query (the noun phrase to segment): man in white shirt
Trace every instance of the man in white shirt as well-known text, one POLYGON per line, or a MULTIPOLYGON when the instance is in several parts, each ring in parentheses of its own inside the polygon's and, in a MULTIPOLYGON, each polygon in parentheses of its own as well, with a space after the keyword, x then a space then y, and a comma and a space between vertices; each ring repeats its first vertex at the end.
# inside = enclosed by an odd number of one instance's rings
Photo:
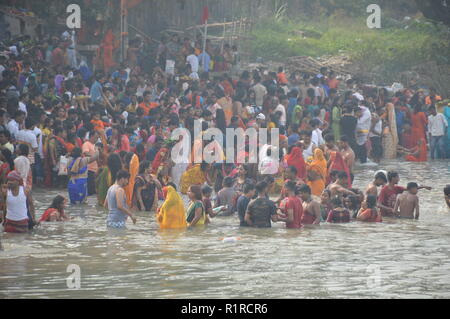
POLYGON ((44 156, 43 151, 43 143, 42 132, 39 128, 35 126, 33 132, 35 134, 37 141, 38 146, 38 150, 35 154, 35 162, 33 176, 35 176, 37 184, 43 182, 44 178, 44 173, 43 160, 44 156))
POLYGON ((435 106, 431 106, 429 109, 430 114, 428 118, 428 132, 430 135, 430 139, 431 159, 435 159, 436 151, 437 153, 437 158, 440 159, 445 157, 445 138, 446 132, 448 125, 448 123, 444 115, 440 113, 437 113, 435 106))
POLYGON ((368 139, 372 123, 372 115, 369 109, 364 106, 360 106, 357 110, 355 115, 358 119, 356 130, 356 139, 357 145, 356 154, 358 159, 360 160, 361 164, 367 164, 367 154, 366 143, 368 139))
POLYGON ((199 62, 197 57, 195 54, 194 48, 193 50, 192 48, 191 53, 186 59, 187 63, 191 65, 191 72, 196 73, 198 73, 199 67, 199 62))
POLYGON ((25 119, 26 115, 23 111, 17 111, 15 115, 14 114, 14 119, 10 120, 8 124, 7 123, 7 128, 10 133, 12 138, 15 139, 16 137, 16 135, 19 131, 25 119))
POLYGON ((19 131, 16 135, 16 140, 18 144, 23 144, 27 145, 29 149, 29 153, 28 158, 30 162, 30 164, 33 168, 35 161, 34 154, 38 151, 38 147, 37 138, 34 132, 35 124, 34 120, 30 119, 32 118, 27 118, 25 122, 25 129, 19 131))
POLYGON ((287 107, 289 102, 287 96, 282 96, 280 99, 280 104, 275 108, 273 113, 276 114, 274 113, 280 112, 281 114, 279 121, 279 124, 280 134, 284 135, 285 133, 285 129, 287 121, 286 112, 287 107))
POLYGON ((255 104, 260 108, 262 108, 264 100, 264 97, 268 94, 267 89, 262 83, 261 85, 261 80, 260 76, 256 76, 254 79, 256 83, 251 89, 255 94, 255 104))
POLYGON ((320 122, 318 119, 312 119, 309 124, 312 128, 312 135, 311 139, 312 143, 316 145, 316 146, 320 146, 324 144, 325 144, 325 142, 323 138, 322 131, 320 128, 321 123, 320 122))

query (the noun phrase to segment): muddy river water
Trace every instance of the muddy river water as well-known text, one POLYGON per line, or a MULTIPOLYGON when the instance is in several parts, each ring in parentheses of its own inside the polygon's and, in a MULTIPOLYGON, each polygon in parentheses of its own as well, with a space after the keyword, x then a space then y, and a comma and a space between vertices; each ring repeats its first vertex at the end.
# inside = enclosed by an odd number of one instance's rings
MULTIPOLYGON (((383 164, 384 170, 397 170, 401 177, 400 186, 413 180, 434 187, 433 191, 420 190, 421 216, 420 221, 386 220, 381 224, 364 224, 356 222, 344 225, 327 225, 298 231, 285 229, 282 223, 274 225, 272 229, 240 229, 237 217, 217 218, 207 228, 184 231, 160 231, 153 215, 139 212, 136 226, 129 223, 127 231, 108 231, 105 224, 106 212, 96 207, 95 198, 90 198, 87 205, 67 209, 74 221, 63 223, 46 223, 27 235, 0 234, 3 249, 0 253, 0 298, 450 298, 450 211, 446 208, 443 195, 443 187, 450 182, 450 163, 436 162, 422 164, 391 161, 383 164), (73 269, 80 269, 79 289, 73 289, 72 281, 73 269), (242 240, 232 243, 223 243, 220 238, 238 235, 242 240)), ((58 191, 35 190, 34 194, 38 218, 58 191)), ((374 168, 357 168, 355 186, 364 189, 375 172, 374 168)))

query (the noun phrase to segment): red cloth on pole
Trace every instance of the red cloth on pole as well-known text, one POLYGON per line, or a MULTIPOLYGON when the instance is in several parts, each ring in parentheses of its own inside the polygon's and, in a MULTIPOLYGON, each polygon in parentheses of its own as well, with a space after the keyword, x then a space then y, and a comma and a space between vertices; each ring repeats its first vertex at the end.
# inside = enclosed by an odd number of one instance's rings
POLYGON ((206 24, 206 23, 209 18, 209 11, 208 6, 204 6, 203 11, 202 18, 202 22, 200 23, 205 24, 206 24))

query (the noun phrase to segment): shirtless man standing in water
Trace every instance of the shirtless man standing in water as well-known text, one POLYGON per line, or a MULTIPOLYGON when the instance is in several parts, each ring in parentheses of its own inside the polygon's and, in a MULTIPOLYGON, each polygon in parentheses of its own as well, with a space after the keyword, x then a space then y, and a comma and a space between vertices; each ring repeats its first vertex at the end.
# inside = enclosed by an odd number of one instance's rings
POLYGON ((394 213, 398 218, 405 219, 412 219, 419 220, 419 199, 417 195, 419 187, 417 183, 409 183, 407 186, 407 192, 400 195, 397 198, 394 209, 394 213))
POLYGON ((388 181, 386 175, 383 171, 379 171, 375 174, 374 178, 374 182, 373 180, 367 187, 365 191, 365 197, 366 199, 369 195, 373 195, 377 197, 378 197, 378 187, 386 185, 388 181))
POLYGON ((329 185, 329 189, 331 193, 331 198, 338 197, 342 198, 344 194, 347 195, 359 195, 347 189, 348 185, 348 177, 346 172, 339 172, 335 183, 329 185))
POLYGON ((342 136, 339 143, 340 151, 343 158, 348 167, 349 167, 350 173, 353 173, 353 171, 355 160, 355 154, 349 144, 349 140, 347 136, 342 136))
POLYGON ((301 223, 303 225, 319 225, 321 221, 321 210, 320 203, 314 201, 311 195, 311 190, 308 185, 304 184, 299 187, 298 190, 299 195, 302 200, 303 209, 303 213, 301 223))

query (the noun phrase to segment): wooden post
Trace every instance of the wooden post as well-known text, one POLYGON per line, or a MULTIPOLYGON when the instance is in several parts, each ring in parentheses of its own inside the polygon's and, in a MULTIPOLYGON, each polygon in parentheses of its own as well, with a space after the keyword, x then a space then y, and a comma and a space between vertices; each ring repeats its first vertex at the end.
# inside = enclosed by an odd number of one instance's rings
POLYGON ((221 48, 220 52, 223 53, 224 45, 226 34, 226 23, 225 25, 226 20, 224 17, 223 33, 221 48))

